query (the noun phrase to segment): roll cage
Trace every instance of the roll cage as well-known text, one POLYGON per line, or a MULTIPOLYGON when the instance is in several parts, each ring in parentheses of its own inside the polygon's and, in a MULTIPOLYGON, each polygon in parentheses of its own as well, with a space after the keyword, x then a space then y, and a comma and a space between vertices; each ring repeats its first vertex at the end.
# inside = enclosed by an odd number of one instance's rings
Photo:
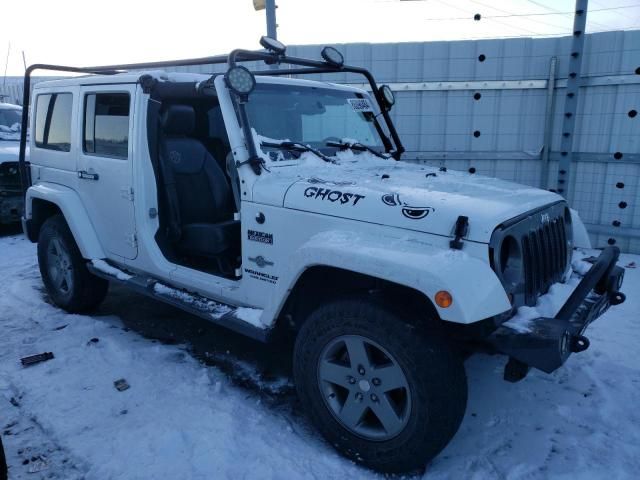
MULTIPOLYGON (((379 132, 386 148, 397 161, 405 150, 389 114, 389 110, 371 72, 364 68, 346 65, 337 65, 324 61, 288 56, 283 52, 259 51, 236 49, 229 54, 216 56, 177 60, 88 67, 76 67, 47 64, 33 64, 26 69, 24 78, 23 105, 19 159, 19 170, 23 196, 31 184, 31 178, 26 159, 26 149, 31 81, 31 74, 37 70, 57 71, 71 73, 111 75, 133 70, 140 70, 156 68, 204 65, 228 64, 230 68, 240 62, 263 61, 268 65, 291 65, 302 68, 273 69, 251 72, 255 75, 281 76, 286 75, 299 75, 333 73, 350 73, 362 75, 367 79, 388 129, 393 142, 381 131, 379 132)), ((249 153, 249 161, 256 174, 260 174, 260 162, 250 129, 244 103, 238 100, 238 110, 249 153)))

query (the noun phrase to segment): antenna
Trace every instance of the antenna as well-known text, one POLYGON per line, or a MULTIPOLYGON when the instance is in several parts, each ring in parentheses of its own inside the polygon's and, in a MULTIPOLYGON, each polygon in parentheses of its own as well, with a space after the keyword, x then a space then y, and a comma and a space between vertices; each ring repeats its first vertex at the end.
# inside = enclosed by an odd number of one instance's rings
POLYGON ((3 89, 6 85, 6 81, 8 65, 9 58, 11 46, 10 42, 9 41, 8 47, 5 64, 4 76, 3 81, 3 89))

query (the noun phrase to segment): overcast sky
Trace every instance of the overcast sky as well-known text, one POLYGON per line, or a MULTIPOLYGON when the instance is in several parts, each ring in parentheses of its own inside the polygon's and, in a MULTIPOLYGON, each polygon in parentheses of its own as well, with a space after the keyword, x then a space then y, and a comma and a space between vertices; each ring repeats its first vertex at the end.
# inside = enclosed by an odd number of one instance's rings
MULTIPOLYGON (((234 48, 258 48, 257 39, 266 31, 264 11, 254 11, 252 0, 3 0, 0 15, 0 61, 3 74, 8 47, 11 43, 8 67, 8 75, 23 74, 22 50, 28 63, 51 63, 83 66, 195 57, 225 53, 234 48)), ((347 42, 419 41, 552 35, 562 35, 571 33, 573 0, 278 0, 278 38, 288 44, 313 44, 347 42), (475 13, 483 15, 480 21, 472 20, 475 13)), ((640 0, 590 0, 587 32, 640 28, 640 0)))

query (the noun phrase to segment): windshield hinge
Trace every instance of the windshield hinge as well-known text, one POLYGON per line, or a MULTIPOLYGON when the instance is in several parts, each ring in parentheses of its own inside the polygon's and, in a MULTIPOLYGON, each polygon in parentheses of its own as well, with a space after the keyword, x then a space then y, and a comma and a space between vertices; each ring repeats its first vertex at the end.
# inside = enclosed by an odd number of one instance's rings
POLYGON ((134 200, 134 191, 132 187, 123 187, 122 186, 121 191, 122 198, 126 199, 133 202, 134 200))
POLYGON ((137 248, 138 247, 137 238, 135 233, 131 233, 124 236, 127 244, 133 248, 137 248))
POLYGON ((469 222, 467 216, 458 216, 455 225, 454 229, 454 233, 455 239, 450 241, 450 248, 460 250, 463 248, 462 238, 468 235, 469 222))

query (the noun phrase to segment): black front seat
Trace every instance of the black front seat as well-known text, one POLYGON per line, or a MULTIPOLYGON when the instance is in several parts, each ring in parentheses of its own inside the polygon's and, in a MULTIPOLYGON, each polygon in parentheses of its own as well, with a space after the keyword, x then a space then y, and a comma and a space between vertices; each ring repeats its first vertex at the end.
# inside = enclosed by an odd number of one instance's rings
POLYGON ((168 235, 178 253, 185 255, 212 258, 235 254, 239 251, 240 237, 240 222, 233 220, 234 206, 232 193, 228 180, 216 161, 199 140, 190 137, 193 133, 195 126, 195 112, 192 106, 185 105, 170 105, 161 116, 162 134, 160 144, 160 160, 169 216, 168 221, 168 235))

